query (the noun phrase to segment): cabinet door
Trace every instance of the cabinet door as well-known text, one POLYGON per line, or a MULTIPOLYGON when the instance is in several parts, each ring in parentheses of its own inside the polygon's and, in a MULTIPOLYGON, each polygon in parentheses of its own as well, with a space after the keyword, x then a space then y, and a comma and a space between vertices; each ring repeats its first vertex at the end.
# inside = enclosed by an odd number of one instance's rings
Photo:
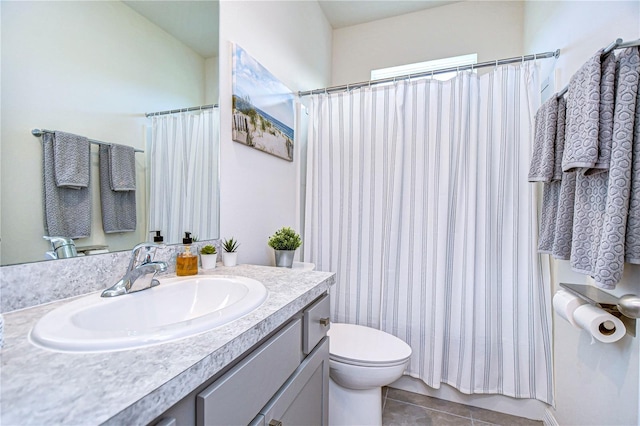
POLYGON ((222 377, 196 396, 196 422, 197 426, 234 425, 246 425, 251 422, 261 409, 287 380, 300 364, 302 324, 300 319, 295 319, 275 336, 257 349, 222 377))
POLYGON ((266 425, 299 426, 308 426, 328 425, 329 350, 329 341, 326 336, 321 342, 301 364, 295 372, 262 411, 266 425))

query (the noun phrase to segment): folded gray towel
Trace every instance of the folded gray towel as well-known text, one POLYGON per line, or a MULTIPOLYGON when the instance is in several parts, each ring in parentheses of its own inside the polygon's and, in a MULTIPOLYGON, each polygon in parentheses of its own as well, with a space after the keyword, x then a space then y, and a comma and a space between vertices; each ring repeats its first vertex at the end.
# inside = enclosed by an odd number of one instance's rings
POLYGON ((136 191, 135 151, 133 147, 113 144, 109 146, 109 161, 111 188, 114 191, 136 191))
POLYGON ((631 180, 631 184, 629 206, 629 215, 627 219, 627 231, 625 241, 625 261, 629 263, 640 264, 640 82, 636 102, 636 107, 634 123, 634 133, 632 145, 631 180))
POLYGON ((562 166, 564 171, 573 171, 578 168, 592 168, 598 160, 598 134, 600 101, 601 57, 602 51, 599 51, 580 68, 570 81, 567 93, 567 108, 565 146, 562 166))
POLYGON ((86 137, 76 135, 64 132, 56 131, 53 140, 53 149, 55 174, 55 182, 58 187, 65 187, 73 189, 87 188, 90 180, 90 143, 86 137))
POLYGON ((640 75, 640 57, 637 47, 625 49, 620 55, 613 128, 613 136, 611 148, 611 162, 607 190, 606 206, 593 276, 597 286, 608 289, 613 289, 622 277, 625 255, 625 238, 627 231, 627 220, 629 209, 630 192, 631 186, 633 144, 634 140, 634 123, 640 75))
POLYGON ((44 208, 45 234, 49 236, 61 236, 69 238, 85 238, 90 236, 91 230, 91 189, 89 184, 85 188, 75 189, 64 187, 57 187, 55 179, 54 148, 54 135, 50 133, 44 133, 42 137, 43 145, 43 186, 44 208))
POLYGON ((100 189, 103 229, 105 233, 126 232, 136 231, 136 191, 113 191, 111 188, 111 174, 109 165, 110 161, 110 147, 107 145, 101 145, 99 149, 99 165, 100 189))
POLYGON ((593 174, 608 170, 611 156, 611 151, 613 127, 613 118, 615 99, 615 92, 617 61, 614 54, 609 54, 602 62, 600 89, 599 117, 598 132, 598 157, 593 167, 583 170, 584 174, 593 174))
POLYGON ((558 109, 558 101, 555 95, 553 96, 537 110, 535 117, 535 122, 534 145, 528 178, 530 182, 542 181, 543 182, 550 182, 554 174, 555 160, 555 145, 558 109))

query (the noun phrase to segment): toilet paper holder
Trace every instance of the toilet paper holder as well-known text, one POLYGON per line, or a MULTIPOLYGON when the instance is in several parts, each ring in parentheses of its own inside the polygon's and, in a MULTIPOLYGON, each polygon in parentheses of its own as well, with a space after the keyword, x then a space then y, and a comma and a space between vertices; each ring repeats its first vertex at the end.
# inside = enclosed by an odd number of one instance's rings
POLYGON ((584 300, 590 304, 596 306, 621 319, 627 328, 627 333, 635 336, 635 320, 640 317, 640 297, 632 294, 625 295, 619 298, 611 294, 605 292, 593 286, 587 285, 560 283, 561 287, 584 300))

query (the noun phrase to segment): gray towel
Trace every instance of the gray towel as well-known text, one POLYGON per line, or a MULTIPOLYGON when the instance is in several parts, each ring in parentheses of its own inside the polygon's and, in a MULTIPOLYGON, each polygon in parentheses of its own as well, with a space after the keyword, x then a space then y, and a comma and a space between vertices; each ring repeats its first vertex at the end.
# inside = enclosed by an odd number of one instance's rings
POLYGON ((634 121, 636 114, 636 106, 640 76, 640 57, 637 47, 627 49, 620 54, 614 115, 613 136, 611 148, 611 162, 607 190, 606 206, 603 221, 593 276, 596 284, 600 287, 608 289, 613 289, 622 277, 625 255, 625 238, 627 231, 627 221, 629 206, 631 184, 633 144, 634 140, 634 121))
POLYGON ((65 187, 73 189, 87 188, 90 180, 90 144, 87 138, 68 133, 56 131, 53 141, 53 147, 55 175, 55 179, 57 187, 65 187))
POLYGON ((601 51, 586 62, 571 79, 568 88, 567 95, 566 139, 563 160, 563 171, 573 171, 579 168, 592 168, 598 161, 598 139, 601 69, 601 51))
POLYGON ((540 222, 538 252, 543 253, 552 254, 555 237, 555 228, 558 208, 561 185, 562 181, 544 182, 543 193, 543 197, 540 222))
POLYGON ((562 160, 564 151, 566 127, 566 101, 563 96, 558 100, 557 107, 557 115, 556 134, 554 151, 555 149, 554 172, 552 180, 562 180, 563 175, 562 164, 562 160))
POLYGON ((613 130, 613 119, 615 100, 615 91, 617 62, 614 54, 609 54, 602 62, 602 69, 600 85, 599 119, 598 132, 598 157, 596 163, 590 168, 584 170, 584 174, 593 174, 608 170, 611 157, 611 150, 613 130))
POLYGON ((625 261, 629 263, 640 264, 640 82, 636 102, 636 107, 634 125, 634 131, 632 152, 631 177, 631 185, 629 207, 629 214, 627 220, 627 228, 625 242, 625 261))
POLYGON ((571 255, 572 243, 574 214, 576 187, 576 172, 564 172, 561 184, 556 217, 554 237, 552 254, 554 258, 565 260, 569 260, 571 255))
POLYGON ((99 149, 99 167, 101 203, 103 228, 105 233, 128 232, 135 231, 136 227, 136 204, 135 191, 113 191, 111 187, 110 154, 110 147, 107 145, 101 145, 99 149))
POLYGON ((528 178, 530 182, 550 182, 554 174, 555 150, 556 132, 558 108, 558 101, 555 94, 541 106, 536 113, 535 121, 534 145, 528 178))
POLYGON ((135 151, 133 147, 113 144, 110 147, 109 160, 111 188, 114 191, 135 191, 136 189, 135 151))
POLYGON ((593 276, 604 218, 607 196, 608 172, 603 172, 598 174, 588 175, 578 172, 576 176, 576 185, 571 255, 571 266, 574 271, 593 276))
MULTIPOLYGON (((553 125, 555 138, 553 145, 554 158, 548 161, 553 165, 550 182, 545 182, 544 184, 540 226, 538 251, 542 253, 553 254, 553 247, 556 240, 556 228, 562 183, 563 174, 561 164, 564 145, 566 102, 563 97, 558 100, 554 94, 553 99, 557 99, 555 103, 556 111, 556 121, 553 125)), ((558 238, 564 238, 560 234, 558 238)), ((568 240, 571 238, 569 233, 568 240)))
MULTIPOLYGON (((576 187, 571 254, 571 265, 574 271, 590 275, 594 275, 604 225, 609 175, 608 171, 612 139, 614 95, 616 72, 616 60, 614 55, 609 55, 603 60, 601 72, 597 72, 591 67, 586 68, 594 72, 588 76, 597 75, 600 79, 597 85, 583 74, 582 82, 589 80, 589 85, 583 84, 575 89, 568 101, 566 142, 562 168, 566 170, 567 157, 574 158, 574 165, 582 168, 576 177, 576 187), (590 116, 579 122, 575 113, 593 113, 592 109, 579 109, 579 102, 587 95, 594 99, 594 86, 598 88, 596 117, 590 116), (574 146, 569 150, 569 138, 573 139, 574 146), (596 132, 595 142, 591 137, 594 128, 596 132), (569 117, 573 117, 573 126, 569 126, 569 117), (578 109, 572 111, 571 105, 578 109)), ((597 62, 592 58, 587 65, 597 62)))
POLYGON ((76 239, 89 237, 91 232, 91 189, 89 184, 86 188, 74 189, 63 187, 57 187, 55 179, 54 148, 54 135, 50 133, 44 133, 42 137, 43 143, 43 186, 44 206, 45 234, 49 236, 59 236, 76 239))

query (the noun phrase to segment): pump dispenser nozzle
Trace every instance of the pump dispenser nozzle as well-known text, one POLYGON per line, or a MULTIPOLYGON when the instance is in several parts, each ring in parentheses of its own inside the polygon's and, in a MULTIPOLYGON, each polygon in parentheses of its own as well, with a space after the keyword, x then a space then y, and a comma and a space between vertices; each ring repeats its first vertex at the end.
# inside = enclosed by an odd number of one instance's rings
POLYGON ((162 243, 163 241, 163 236, 161 235, 161 231, 157 230, 159 231, 150 231, 150 233, 155 233, 154 238, 153 236, 153 241, 157 243, 162 243))

